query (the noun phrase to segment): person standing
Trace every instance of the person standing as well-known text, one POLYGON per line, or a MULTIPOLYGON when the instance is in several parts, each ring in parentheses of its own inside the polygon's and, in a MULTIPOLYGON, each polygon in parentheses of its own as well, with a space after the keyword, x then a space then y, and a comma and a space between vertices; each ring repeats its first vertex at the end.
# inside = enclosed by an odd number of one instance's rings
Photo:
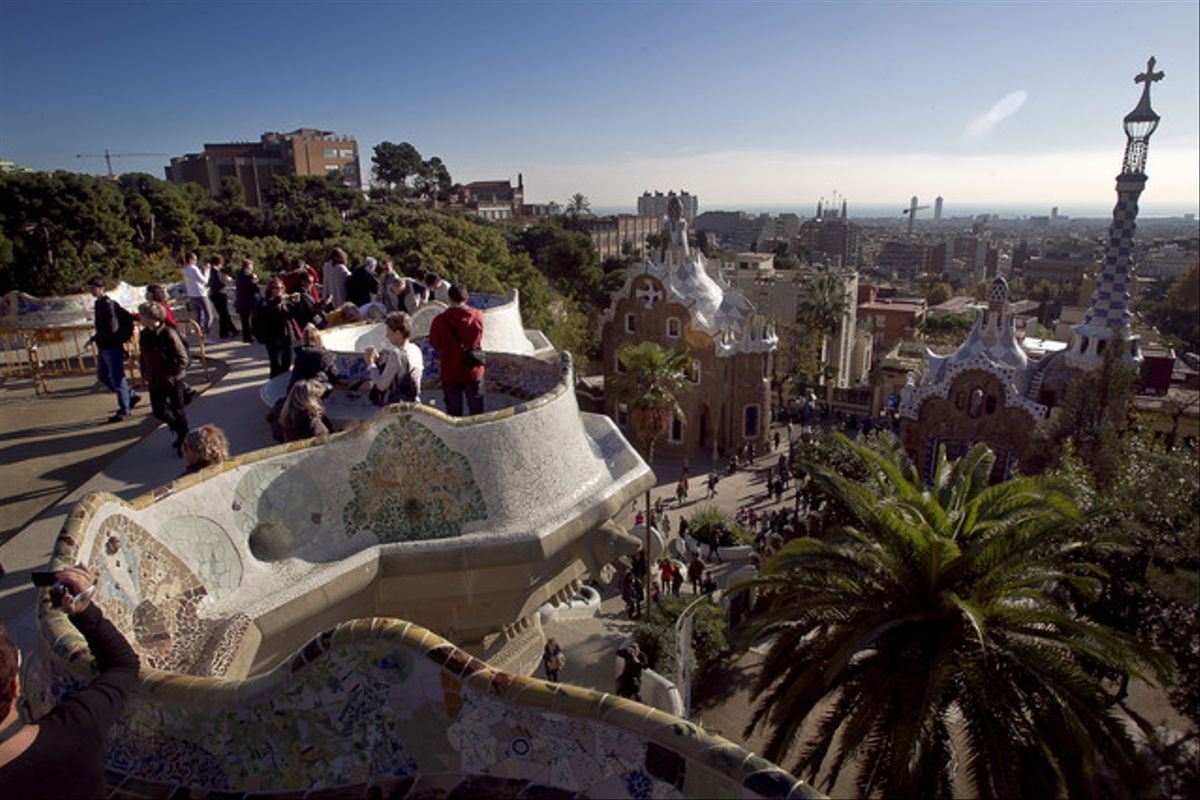
POLYGON ((83 636, 94 657, 98 674, 84 687, 63 700, 34 723, 25 723, 20 716, 19 653, 0 624, 0 786, 5 797, 105 797, 105 741, 109 730, 120 716, 128 694, 136 684, 139 666, 138 656, 118 629, 90 601, 89 591, 96 582, 91 570, 81 565, 58 571, 55 578, 64 591, 58 599, 52 592, 52 600, 83 636))
POLYGON ((379 292, 380 285, 375 273, 377 261, 372 257, 367 257, 362 265, 351 272, 346 283, 346 289, 347 301, 361 307, 371 303, 379 292))
POLYGON ((483 388, 484 366, 475 355, 481 345, 483 333, 483 317, 481 312, 467 305, 469 296, 465 288, 457 284, 449 289, 450 308, 438 315, 430 326, 429 343, 439 353, 440 371, 447 413, 453 416, 463 416, 464 399, 470 415, 482 414, 484 409, 483 388))
POLYGON ((195 253, 187 253, 182 270, 184 284, 193 318, 200 327, 204 338, 208 337, 212 319, 208 297, 210 278, 210 266, 206 263, 202 269, 197 263, 197 257, 195 253))
POLYGON ((142 398, 131 389, 124 373, 125 345, 133 336, 133 322, 132 315, 106 295, 106 283, 102 277, 96 276, 89 280, 89 288, 95 300, 94 316, 95 332, 91 338, 96 347, 97 379, 117 396, 118 410, 109 418, 108 422, 118 422, 129 418, 132 409, 142 398))
POLYGON ((566 657, 561 647, 554 638, 548 638, 545 645, 542 660, 542 664, 547 680, 554 682, 559 682, 559 673, 566 663, 566 657))
POLYGON ((323 283, 325 294, 325 300, 334 308, 340 307, 343 303, 347 302, 346 291, 346 284, 350 274, 347 264, 348 258, 346 252, 340 248, 334 248, 323 267, 323 283))
POLYGON ((427 271, 424 276, 424 284, 426 292, 426 302, 435 300, 449 305, 452 301, 450 296, 450 292, 452 285, 447 281, 439 276, 435 272, 427 271))
POLYGON ((223 339, 235 336, 237 332, 229 311, 229 304, 228 285, 233 280, 223 271, 224 259, 222 255, 214 255, 210 260, 209 297, 218 319, 219 329, 219 337, 223 339))
POLYGON ((256 338, 266 346, 270 367, 270 378, 290 371, 292 360, 292 339, 294 324, 292 317, 292 306, 284 294, 284 282, 278 277, 274 277, 269 283, 266 297, 259 300, 253 314, 253 325, 256 338))
POLYGON ((172 446, 178 454, 184 437, 190 428, 186 416, 183 377, 189 361, 186 346, 177 330, 166 324, 161 306, 152 302, 145 302, 138 309, 143 328, 139 337, 140 361, 142 375, 148 387, 154 416, 166 424, 176 434, 172 446))
POLYGON ((168 295, 164 287, 160 284, 150 284, 146 287, 145 294, 145 300, 158 303, 163 309, 165 317, 165 323, 173 327, 177 327, 173 313, 168 304, 168 295))
POLYGON ((364 356, 368 369, 369 378, 380 400, 378 404, 384 406, 399 402, 419 402, 419 394, 424 366, 423 356, 419 348, 409 341, 411 333, 411 319, 406 312, 391 312, 385 319, 387 345, 379 352, 373 346, 366 349, 364 356))
POLYGON ((624 660, 624 667, 618 679, 618 695, 622 697, 640 701, 640 693, 642 672, 648 667, 648 660, 645 654, 641 652, 637 643, 632 643, 616 651, 616 655, 624 660))
POLYGON ((240 270, 235 277, 235 306, 241 322, 242 339, 244 343, 251 343, 253 339, 251 317, 256 303, 259 298, 259 282, 253 268, 253 261, 249 258, 244 258, 240 270))
POLYGON ((694 554, 690 562, 688 568, 688 577, 694 594, 700 594, 701 583, 705 570, 705 565, 698 554, 694 554))

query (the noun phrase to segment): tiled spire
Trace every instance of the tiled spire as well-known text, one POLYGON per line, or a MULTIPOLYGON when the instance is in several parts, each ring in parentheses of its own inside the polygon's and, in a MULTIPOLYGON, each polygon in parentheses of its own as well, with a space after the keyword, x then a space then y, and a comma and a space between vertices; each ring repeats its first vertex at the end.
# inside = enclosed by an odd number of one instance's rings
MULTIPOLYGON (((1129 299, 1133 279, 1132 265, 1139 197, 1146 184, 1145 166, 1150 136, 1158 126, 1159 117, 1150 106, 1150 89, 1152 84, 1164 77, 1164 73, 1154 71, 1155 59, 1150 57, 1145 73, 1136 76, 1135 82, 1144 84, 1142 95, 1136 108, 1126 116, 1123 123, 1127 138, 1122 171, 1118 176, 1116 186, 1118 197, 1109 231, 1103 266, 1084 321, 1073 329, 1072 342, 1068 357, 1073 365, 1086 369, 1097 368, 1102 361, 1102 352, 1107 343, 1121 337, 1131 339, 1129 299)), ((1130 361, 1139 359, 1135 344, 1125 355, 1130 361)))

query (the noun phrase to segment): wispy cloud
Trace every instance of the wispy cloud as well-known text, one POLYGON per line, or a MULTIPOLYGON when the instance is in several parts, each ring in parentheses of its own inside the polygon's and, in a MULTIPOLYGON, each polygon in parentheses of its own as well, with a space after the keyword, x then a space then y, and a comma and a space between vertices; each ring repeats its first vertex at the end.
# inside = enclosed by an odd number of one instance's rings
POLYGON ((979 138, 985 135, 999 123, 1013 114, 1021 108, 1026 101, 1028 96, 1026 90, 1017 90, 1006 95, 994 104, 988 111, 972 120, 965 129, 963 136, 968 139, 979 138))

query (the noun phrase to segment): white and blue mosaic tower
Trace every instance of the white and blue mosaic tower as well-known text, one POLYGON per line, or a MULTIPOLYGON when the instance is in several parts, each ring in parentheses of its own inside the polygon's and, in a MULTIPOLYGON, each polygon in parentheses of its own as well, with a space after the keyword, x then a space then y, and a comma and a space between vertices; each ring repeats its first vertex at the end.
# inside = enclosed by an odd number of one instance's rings
POLYGON ((1124 118, 1123 125, 1127 138, 1122 171, 1116 178, 1117 201, 1109 231, 1104 263, 1084 321, 1075 327, 1067 356, 1070 366, 1086 370, 1099 369, 1105 351, 1114 341, 1128 341, 1124 358, 1131 362, 1141 361, 1136 339, 1130 332, 1129 290, 1133 282, 1132 261, 1139 197, 1148 181, 1145 172, 1149 138, 1157 128, 1160 118, 1152 109, 1150 99, 1151 85, 1164 77, 1164 72, 1155 72, 1155 58, 1150 57, 1145 72, 1135 76, 1135 82, 1144 84, 1139 104, 1124 118))

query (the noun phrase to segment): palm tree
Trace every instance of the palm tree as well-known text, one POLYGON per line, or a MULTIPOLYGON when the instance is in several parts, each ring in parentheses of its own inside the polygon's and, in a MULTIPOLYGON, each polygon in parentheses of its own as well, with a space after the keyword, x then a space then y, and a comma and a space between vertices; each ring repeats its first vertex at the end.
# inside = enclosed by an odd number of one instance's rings
POLYGON ((825 271, 811 276, 805 283, 805 290, 798 300, 797 321, 808 327, 812 340, 811 346, 816 352, 817 378, 828 378, 829 363, 825 355, 824 339, 839 329, 848 307, 849 302, 842 278, 834 271, 825 271))
POLYGON ((575 193, 568 199, 565 213, 569 216, 575 218, 585 214, 590 214, 590 202, 586 196, 581 193, 575 193))
MULTIPOLYGON (((653 465, 655 444, 665 431, 673 415, 687 421, 676 397, 686 384, 689 359, 686 352, 660 349, 655 343, 646 341, 636 345, 624 344, 618 353, 619 361, 625 371, 612 377, 612 386, 616 399, 627 406, 631 424, 636 436, 642 442, 648 464, 653 465)), ((651 587, 650 566, 650 489, 646 490, 646 540, 645 544, 646 564, 645 587, 651 587)))
POLYGON ((674 350, 664 350, 652 342, 643 342, 637 345, 626 344, 619 351, 618 358, 625 372, 614 376, 612 382, 616 398, 628 407, 630 421, 636 436, 643 446, 648 462, 653 463, 655 445, 665 431, 673 415, 686 419, 676 396, 686 385, 690 360, 685 352, 674 350))
POLYGON ((1083 544, 1072 535, 1078 508, 1048 479, 1024 477, 988 486, 994 455, 981 444, 953 464, 939 452, 928 488, 891 438, 874 451, 843 439, 870 475, 864 483, 851 481, 816 463, 804 466, 850 513, 853 521, 824 537, 793 540, 767 562, 760 576, 746 584, 771 593, 770 610, 748 630, 748 641, 766 635, 773 640, 752 693, 757 702, 747 735, 762 725, 770 733, 764 756, 778 762, 798 743, 796 774, 815 782, 824 764, 829 788, 847 763, 858 765, 857 794, 899 797, 952 796, 955 764, 961 762, 976 797, 1092 796, 1097 757, 1130 785, 1140 779, 1140 763, 1114 701, 1082 665, 1143 677, 1142 666, 1165 679, 1167 662, 1126 635, 1072 615, 1065 597, 1095 594, 1100 588, 1100 569, 1082 561, 1083 544))

